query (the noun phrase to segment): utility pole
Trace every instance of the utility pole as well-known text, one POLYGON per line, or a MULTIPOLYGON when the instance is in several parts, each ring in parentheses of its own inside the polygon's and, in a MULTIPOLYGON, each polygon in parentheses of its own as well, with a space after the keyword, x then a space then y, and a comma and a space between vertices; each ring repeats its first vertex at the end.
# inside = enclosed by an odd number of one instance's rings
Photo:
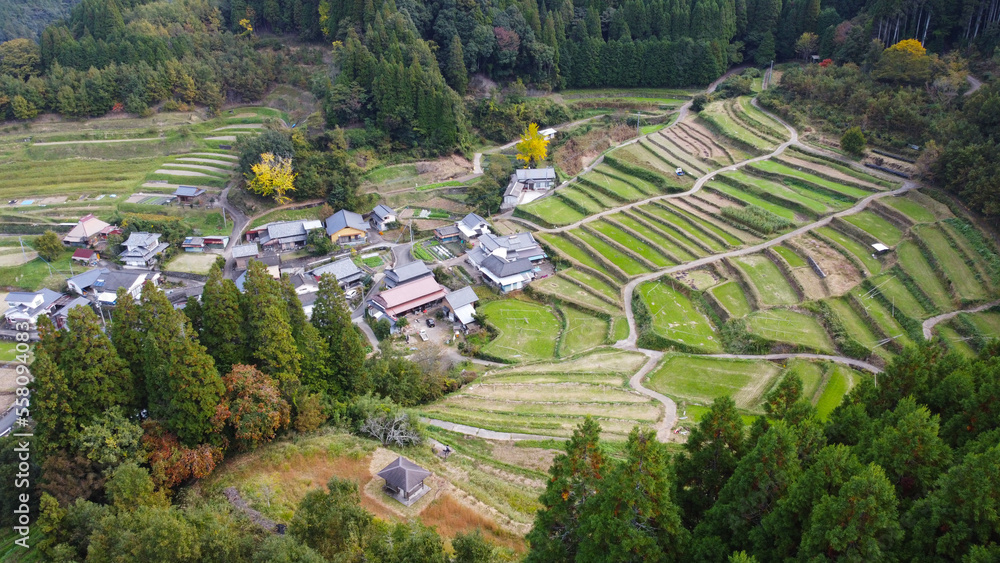
POLYGON ((22 253, 22 257, 26 264, 27 261, 26 256, 26 254, 24 248, 22 237, 18 236, 20 237, 18 237, 22 253))
POLYGON ((636 126, 637 136, 640 136, 640 127, 641 115, 641 111, 637 111, 637 122, 636 126))

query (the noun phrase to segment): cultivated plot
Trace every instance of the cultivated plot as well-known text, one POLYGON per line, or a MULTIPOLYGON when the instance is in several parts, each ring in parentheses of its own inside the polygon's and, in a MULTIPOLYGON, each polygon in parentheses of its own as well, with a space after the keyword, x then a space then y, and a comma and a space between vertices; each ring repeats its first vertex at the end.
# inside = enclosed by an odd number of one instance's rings
POLYGON ((516 300, 503 300, 484 304, 479 310, 498 331, 498 337, 482 348, 487 354, 519 362, 553 358, 556 351, 556 341, 560 332, 560 324, 554 313, 547 306, 516 300))
POLYGON ((828 334, 817 319, 808 314, 786 309, 768 309, 750 315, 747 319, 747 330, 753 334, 770 341, 789 344, 806 349, 828 354, 834 352, 835 348, 828 334))
POLYGON ((673 355, 668 357, 650 376, 646 386, 652 389, 677 399, 687 400, 707 405, 717 397, 728 396, 733 398, 739 408, 747 410, 755 410, 759 407, 760 401, 780 371, 779 367, 770 362, 759 360, 733 360, 686 355, 673 355))
POLYGON ((670 285, 662 282, 649 282, 638 286, 637 291, 652 316, 651 328, 655 334, 689 348, 706 353, 722 352, 722 348, 719 335, 705 314, 694 304, 690 298, 670 285))

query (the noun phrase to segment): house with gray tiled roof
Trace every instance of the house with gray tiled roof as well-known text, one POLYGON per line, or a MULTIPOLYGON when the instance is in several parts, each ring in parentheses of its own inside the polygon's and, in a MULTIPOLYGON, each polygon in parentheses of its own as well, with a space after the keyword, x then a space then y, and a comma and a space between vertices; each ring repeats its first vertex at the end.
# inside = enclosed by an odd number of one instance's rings
POLYGON ((506 210, 511 209, 520 203, 526 192, 548 191, 556 186, 556 175, 553 167, 532 169, 518 169, 511 175, 510 180, 504 194, 501 209, 506 210))
POLYGON ((374 230, 381 231, 386 230, 386 229, 390 223, 395 223, 397 219, 395 212, 393 209, 383 204, 378 204, 373 210, 369 218, 369 223, 374 230))
POLYGON ((367 243, 367 233, 368 225, 360 214, 347 210, 340 210, 326 219, 326 232, 330 236, 333 243, 342 246, 351 246, 367 243))
POLYGON ((333 275, 337 280, 338 284, 345 289, 359 285, 362 281, 363 273, 361 269, 348 257, 324 265, 316 268, 307 273, 315 277, 317 281, 325 274, 333 275))
POLYGON ((162 235, 159 233, 133 232, 126 241, 121 244, 127 249, 119 254, 126 268, 150 268, 155 264, 158 255, 162 253, 170 244, 158 241, 162 235))
POLYGON ((255 242, 261 244, 261 248, 280 251, 292 250, 303 247, 306 243, 308 234, 311 230, 324 228, 320 220, 296 220, 294 221, 281 221, 266 224, 247 231, 246 238, 248 243, 255 242))

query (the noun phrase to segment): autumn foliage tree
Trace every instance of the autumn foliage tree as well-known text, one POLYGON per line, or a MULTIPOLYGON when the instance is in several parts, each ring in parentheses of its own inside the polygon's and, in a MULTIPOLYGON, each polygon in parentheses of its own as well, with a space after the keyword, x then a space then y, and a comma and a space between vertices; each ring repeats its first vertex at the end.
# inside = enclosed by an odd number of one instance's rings
POLYGON ((926 50, 920 42, 914 39, 905 39, 884 50, 872 74, 876 79, 909 84, 923 84, 931 79, 933 62, 931 57, 927 55, 926 50))
POLYGON ((230 427, 237 447, 242 450, 252 450, 262 443, 273 439, 279 429, 288 425, 290 420, 290 406, 282 397, 273 379, 250 365, 238 364, 223 378, 227 394, 224 406, 230 427))
POLYGON ((549 141, 544 138, 539 132, 537 123, 530 123, 526 131, 521 136, 521 140, 515 146, 517 153, 516 158, 524 162, 526 168, 545 160, 547 153, 547 148, 549 141))
POLYGON ((272 197, 281 205, 291 200, 286 194, 294 189, 294 180, 297 175, 292 169, 292 159, 276 155, 269 152, 260 154, 260 162, 251 166, 252 174, 248 175, 248 189, 258 195, 265 197, 272 197))

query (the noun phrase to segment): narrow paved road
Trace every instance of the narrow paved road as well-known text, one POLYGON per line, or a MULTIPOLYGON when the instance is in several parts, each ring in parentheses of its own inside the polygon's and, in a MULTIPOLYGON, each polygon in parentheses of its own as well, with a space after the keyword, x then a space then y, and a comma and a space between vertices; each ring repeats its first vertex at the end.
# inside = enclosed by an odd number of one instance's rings
POLYGON ((971 88, 965 92, 964 96, 968 96, 972 94, 982 87, 983 83, 981 81, 970 74, 967 74, 966 77, 967 82, 971 85, 971 88))
POLYGON ((1000 299, 969 309, 955 311, 932 317, 924 321, 922 325, 923 334, 924 338, 928 340, 932 339, 934 326, 940 323, 948 320, 962 313, 977 313, 991 308, 1000 305, 1000 299))
POLYGON ((871 373, 876 374, 881 373, 882 369, 867 362, 842 356, 805 353, 789 353, 785 354, 744 355, 738 354, 707 354, 702 356, 723 359, 774 360, 805 359, 828 361, 843 364, 855 368, 862 369, 871 373))

